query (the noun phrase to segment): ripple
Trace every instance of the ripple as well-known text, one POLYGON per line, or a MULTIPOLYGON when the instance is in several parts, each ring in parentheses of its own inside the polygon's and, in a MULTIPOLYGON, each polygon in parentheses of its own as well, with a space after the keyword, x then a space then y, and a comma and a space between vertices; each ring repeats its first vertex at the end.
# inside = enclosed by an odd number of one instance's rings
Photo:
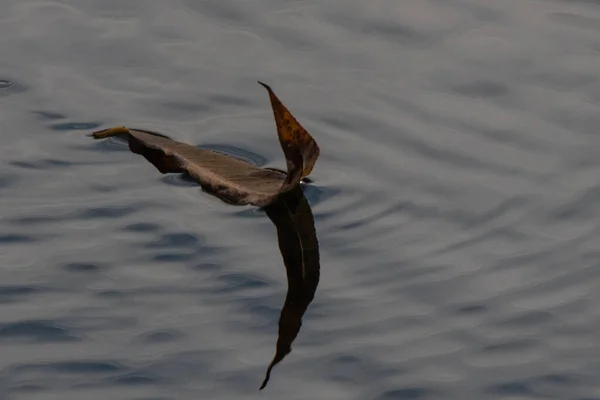
POLYGON ((190 350, 186 351, 181 351, 166 353, 159 359, 144 367, 139 369, 130 375, 140 375, 154 379, 162 384, 171 384, 175 383, 180 384, 196 379, 200 376, 209 376, 214 370, 213 366, 211 365, 215 355, 212 351, 199 351, 190 350))
POLYGON ((41 287, 30 286, 26 286, 14 285, 12 286, 0 286, 0 297, 5 296, 23 295, 27 295, 35 293, 40 291, 41 287))
POLYGON ((240 309, 252 316, 256 319, 258 327, 262 330, 265 326, 262 321, 276 321, 281 311, 279 308, 263 304, 254 304, 254 301, 247 301, 240 309))
POLYGON ((199 256, 206 256, 215 250, 211 247, 203 246, 204 239, 194 234, 182 232, 184 233, 172 233, 162 235, 156 240, 143 244, 142 247, 150 249, 156 249, 160 252, 151 258, 158 262, 183 262, 191 260, 199 256), (178 251, 163 251, 171 249, 176 250, 188 250, 184 252, 178 251))
POLYGON ((553 12, 548 14, 548 18, 552 20, 568 26, 587 29, 596 30, 600 30, 600 18, 596 18, 589 16, 577 15, 577 14, 561 12, 553 12))
POLYGON ((370 35, 407 47, 417 46, 422 48, 428 46, 432 41, 432 37, 407 24, 397 20, 393 21, 389 21, 385 19, 374 19, 363 15, 360 19, 358 15, 345 15, 343 19, 338 15, 330 15, 331 22, 340 27, 347 30, 351 33, 358 33, 364 35, 370 35))
POLYGON ((478 352, 474 352, 468 363, 473 366, 489 368, 504 368, 517 367, 530 364, 539 360, 542 356, 545 346, 543 341, 539 339, 532 339, 525 337, 526 335, 519 335, 512 339, 506 340, 484 346, 478 352))
POLYGON ((521 340, 517 340, 509 341, 497 344, 490 345, 483 348, 483 352, 490 353, 500 353, 503 355, 513 352, 519 353, 534 347, 538 344, 536 340, 523 339, 521 340))
POLYGON ((145 343, 164 343, 177 341, 185 336, 183 333, 177 330, 156 330, 158 331, 147 332, 138 336, 137 339, 138 340, 145 343))
POLYGON ((102 270, 106 267, 99 264, 93 263, 69 263, 62 266, 62 268, 71 273, 96 273, 102 270))
POLYGON ((123 189, 121 186, 114 185, 100 184, 93 184, 89 186, 89 189, 95 192, 102 193, 112 193, 117 192, 123 189))
POLYGON ((484 313, 489 310, 486 306, 482 305, 475 304, 473 305, 468 305, 462 306, 456 309, 456 313, 459 314, 468 314, 466 315, 480 314, 484 313))
POLYGON ((134 386, 143 385, 155 385, 163 380, 161 377, 148 374, 140 373, 132 373, 124 375, 115 378, 111 378, 110 381, 120 385, 136 385, 134 386))
POLYGON ((152 261, 153 260, 157 262, 166 262, 166 263, 170 262, 177 263, 189 261, 195 258, 196 253, 164 253, 162 254, 158 254, 152 257, 152 261))
POLYGON ((234 215, 239 218, 264 218, 266 214, 264 210, 260 208, 255 207, 241 206, 238 207, 243 209, 240 211, 235 212, 234 215))
POLYGON ((517 381, 513 382, 509 382, 500 384, 493 385, 487 388, 486 392, 491 394, 505 396, 526 396, 534 394, 533 390, 525 383, 517 381))
POLYGON ((214 271, 221 270, 222 266, 220 264, 214 263, 201 263, 193 266, 190 268, 196 271, 214 271))
POLYGON ((16 80, 10 79, 4 79, 0 78, 0 97, 5 96, 9 96, 9 95, 21 93, 26 91, 30 88, 24 84, 16 80))
POLYGON ((212 109, 210 105, 202 102, 188 101, 179 101, 175 100, 171 101, 167 101, 160 99, 147 99, 140 101, 144 106, 148 108, 150 112, 156 116, 160 116, 164 119, 185 119, 198 116, 196 115, 207 115, 212 109))
POLYGON ((567 202, 559 206, 550 213, 551 217, 556 220, 568 220, 570 221, 575 219, 586 220, 590 218, 593 218, 595 210, 595 205, 599 203, 600 199, 600 185, 594 185, 577 194, 567 202))
POLYGON ((101 290, 95 293, 94 292, 94 296, 101 298, 114 299, 124 299, 131 293, 120 290, 101 290))
POLYGON ((229 293, 243 290, 248 289, 253 289, 260 288, 264 287, 268 285, 266 281, 257 277, 247 274, 229 274, 227 275, 223 275, 218 277, 218 279, 220 286, 213 290, 218 293, 229 293))
POLYGON ((96 314, 91 314, 86 309, 85 312, 77 316, 77 318, 73 320, 72 325, 76 325, 78 329, 89 331, 101 331, 105 330, 112 331, 122 329, 132 329, 138 327, 138 319, 132 316, 92 316, 96 314))
POLYGON ((377 35, 394 41, 395 42, 400 42, 405 45, 424 46, 431 40, 429 37, 413 28, 404 24, 396 23, 383 23, 379 21, 376 23, 369 23, 363 26, 363 32, 369 34, 377 35))
POLYGON ((104 374, 124 371, 126 368, 121 364, 115 361, 87 360, 80 360, 76 361, 64 361, 47 363, 27 364, 17 366, 12 368, 12 371, 17 373, 28 372, 41 372, 50 373, 54 372, 58 373, 77 374, 104 374))
POLYGON ((422 399, 431 396, 431 391, 427 389, 418 387, 408 388, 399 389, 388 391, 381 395, 377 397, 377 400, 405 400, 422 399))
POLYGON ((196 247, 200 242, 200 238, 194 234, 190 233, 171 233, 162 235, 159 239, 153 242, 146 244, 145 247, 152 248, 158 247, 159 248, 183 248, 196 247))
POLYGON ((140 204, 135 206, 112 206, 93 208, 88 209, 83 211, 78 214, 78 218, 91 220, 98 219, 108 219, 121 218, 135 213, 140 211, 140 204))
POLYGON ((549 374, 547 375, 543 375, 535 378, 535 381, 542 383, 548 383, 555 384, 561 386, 571 386, 577 383, 575 379, 567 375, 561 374, 549 374))
POLYGON ((221 104, 231 106, 247 106, 251 104, 251 102, 244 98, 236 96, 221 94, 217 95, 211 95, 208 100, 213 103, 221 104))
POLYGON ((526 313, 522 314, 511 317, 504 320, 494 325, 501 327, 508 327, 521 328, 530 326, 534 326, 546 323, 554 320, 553 314, 549 312, 537 311, 533 311, 526 313))
POLYGON ((72 167, 77 164, 70 161, 65 160, 51 159, 42 159, 44 160, 32 161, 13 161, 8 164, 21 168, 28 169, 32 169, 43 170, 55 168, 72 167))
POLYGON ((41 111, 33 111, 33 113, 37 115, 43 120, 53 121, 55 120, 68 118, 63 114, 55 112, 47 111, 39 110, 41 111))
POLYGON ((303 192, 309 203, 312 206, 316 205, 336 196, 340 194, 341 190, 337 188, 331 186, 327 186, 323 187, 312 184, 302 184, 303 192))
POLYGON ((137 400, 175 400, 175 398, 173 397, 142 397, 144 398, 134 399, 137 400))
POLYGON ((19 392, 30 393, 41 392, 48 389, 46 386, 36 384, 28 383, 26 384, 18 385, 14 385, 11 389, 12 391, 19 392))
POLYGON ((348 354, 337 355, 332 358, 325 361, 323 366, 324 370, 330 371, 330 378, 343 384, 367 384, 367 383, 404 373, 404 371, 393 370, 384 366, 376 360, 365 357, 361 357, 348 354))
POLYGON ((71 332, 68 328, 61 326, 56 321, 38 320, 29 320, 10 323, 6 323, 0 324, 0 338, 10 338, 27 339, 39 342, 55 342, 78 341, 80 338, 71 332))
POLYGON ((80 151, 91 151, 100 153, 109 152, 130 152, 127 139, 119 136, 115 136, 104 140, 93 141, 91 145, 72 145, 68 146, 73 150, 80 151))
POLYGON ((36 241, 37 239, 35 237, 26 235, 18 234, 2 234, 4 235, 0 235, 0 246, 3 245, 17 244, 24 243, 31 243, 36 241))
POLYGON ((0 286, 0 303, 3 304, 15 303, 19 301, 22 301, 24 297, 28 297, 50 291, 49 289, 44 287, 38 286, 16 285, 12 285, 8 286, 0 286))
POLYGON ((146 397, 137 399, 135 400, 175 400, 175 398, 173 397, 146 397))
POLYGON ((102 123, 92 122, 68 122, 66 123, 59 123, 51 125, 50 128, 53 130, 60 131, 83 130, 92 130, 102 125, 102 123))
POLYGON ((138 233, 147 232, 155 232, 161 229, 159 225, 150 223, 135 223, 137 224, 132 224, 122 228, 123 231, 132 232, 140 232, 138 233))
POLYGON ((13 85, 13 82, 6 80, 0 79, 0 89, 4 89, 9 87, 13 85))
POLYGON ((206 18, 207 17, 213 20, 220 21, 229 24, 239 25, 241 21, 244 21, 248 19, 247 13, 243 12, 243 7, 236 5, 218 2, 213 3, 209 2, 198 3, 198 2, 190 0, 183 0, 183 2, 188 8, 197 12, 206 18))
POLYGON ((64 220, 64 217, 45 215, 31 215, 27 216, 12 218, 10 221, 12 224, 24 226, 32 225, 47 224, 54 222, 60 222, 64 220))
POLYGON ((18 180, 17 175, 11 174, 1 174, 0 177, 0 189, 9 187, 16 181, 18 180))
POLYGON ((505 96, 510 92, 506 85, 490 81, 475 81, 451 87, 454 92, 464 96, 470 97, 493 98, 505 96))

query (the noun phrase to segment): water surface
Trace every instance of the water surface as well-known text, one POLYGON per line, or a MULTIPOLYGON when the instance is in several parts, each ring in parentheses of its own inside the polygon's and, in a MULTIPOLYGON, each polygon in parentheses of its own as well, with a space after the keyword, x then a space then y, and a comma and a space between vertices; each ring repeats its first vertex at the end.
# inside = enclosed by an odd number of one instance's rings
POLYGON ((598 170, 600 166, 600 4, 596 1, 523 0, 297 1, 64 1, 4 0, 0 17, 0 396, 12 399, 323 399, 600 399, 599 199, 598 170), (155 130, 191 144, 211 146, 267 167, 285 167, 267 96, 256 80, 266 81, 316 140, 322 151, 305 193, 314 217, 320 252, 320 284, 289 355, 274 368, 267 388, 257 391, 275 351, 279 316, 287 291, 286 273, 274 226, 264 211, 222 204, 182 177, 162 175, 117 141, 93 142, 87 132, 121 124, 155 130))

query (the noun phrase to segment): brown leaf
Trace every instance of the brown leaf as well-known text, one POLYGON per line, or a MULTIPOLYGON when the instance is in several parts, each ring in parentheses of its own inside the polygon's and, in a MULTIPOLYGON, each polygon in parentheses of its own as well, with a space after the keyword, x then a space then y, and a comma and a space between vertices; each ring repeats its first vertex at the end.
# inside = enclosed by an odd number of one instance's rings
POLYGON ((311 172, 319 155, 319 147, 311 136, 296 120, 266 84, 258 82, 268 90, 273 110, 279 138, 286 159, 287 173, 283 174, 276 170, 258 167, 233 157, 173 140, 159 133, 124 127, 117 127, 95 132, 91 135, 96 139, 100 139, 116 136, 122 136, 128 139, 129 147, 132 152, 143 156, 162 173, 186 173, 201 184, 205 190, 230 203, 239 205, 250 204, 262 207, 274 202, 280 194, 291 190, 299 184, 302 178, 311 172))
POLYGON ((294 168, 294 165, 290 166, 290 161, 296 161, 299 153, 302 162, 302 177, 306 176, 310 174, 319 155, 320 149, 312 137, 298 122, 285 106, 281 102, 269 86, 261 81, 257 82, 267 89, 270 99, 273 111, 280 143, 288 162, 288 171, 294 168))
POLYGON ((285 356, 291 352, 291 345, 297 336, 302 325, 302 317, 313 299, 319 282, 320 274, 319 247, 314 224, 314 219, 308 202, 302 192, 302 188, 298 186, 292 190, 281 195, 276 202, 266 207, 265 210, 268 216, 277 228, 279 246, 286 269, 288 284, 288 290, 279 321, 279 330, 275 356, 268 367, 265 378, 260 388, 261 390, 267 385, 273 367, 283 360, 285 356))

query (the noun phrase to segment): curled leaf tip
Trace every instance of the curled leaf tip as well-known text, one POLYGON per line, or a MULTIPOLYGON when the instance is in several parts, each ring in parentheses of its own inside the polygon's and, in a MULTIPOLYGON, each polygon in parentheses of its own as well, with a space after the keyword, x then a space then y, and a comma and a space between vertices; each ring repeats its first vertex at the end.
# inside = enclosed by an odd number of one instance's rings
POLYGON ((268 90, 270 91, 271 90, 269 85, 268 85, 261 81, 257 81, 257 82, 268 90))

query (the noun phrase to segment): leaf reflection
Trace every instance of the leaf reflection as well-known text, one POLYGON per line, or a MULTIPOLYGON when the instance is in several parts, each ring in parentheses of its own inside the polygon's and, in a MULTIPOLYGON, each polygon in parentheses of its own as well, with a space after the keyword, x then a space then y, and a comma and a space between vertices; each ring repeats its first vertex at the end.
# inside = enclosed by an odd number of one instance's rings
POLYGON ((301 185, 281 195, 278 200, 265 208, 266 213, 276 227, 279 246, 287 273, 288 289, 284 305, 281 312, 279 322, 278 337, 275 356, 268 367, 265 378, 260 388, 261 390, 267 385, 273 367, 283 360, 285 356, 291 352, 291 345, 299 333, 302 323, 302 317, 313 299, 319 282, 320 272, 319 250, 312 212, 309 204, 302 191, 301 185))

